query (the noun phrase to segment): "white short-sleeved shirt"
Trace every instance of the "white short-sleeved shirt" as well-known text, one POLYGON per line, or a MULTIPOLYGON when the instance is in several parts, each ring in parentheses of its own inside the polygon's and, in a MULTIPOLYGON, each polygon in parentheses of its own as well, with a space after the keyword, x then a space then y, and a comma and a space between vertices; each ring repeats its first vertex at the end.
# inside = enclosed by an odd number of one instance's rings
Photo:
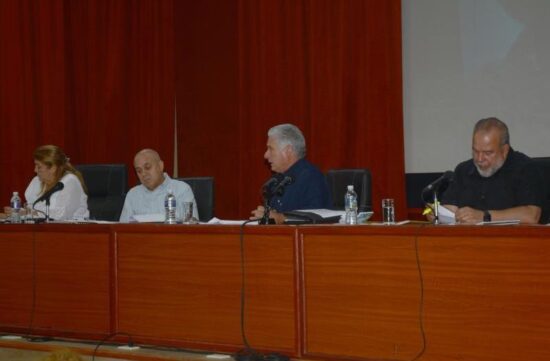
POLYGON ((182 181, 170 178, 167 173, 164 173, 164 182, 152 191, 148 189, 142 184, 136 186, 131 189, 126 196, 124 206, 120 218, 120 222, 130 222, 133 215, 141 215, 164 214, 165 210, 164 205, 164 200, 168 191, 171 190, 176 198, 176 218, 180 221, 183 217, 183 202, 193 202, 193 216, 199 219, 197 206, 192 189, 188 184, 182 181))
MULTIPOLYGON (((89 212, 87 202, 87 196, 78 178, 72 173, 67 172, 60 180, 64 185, 63 189, 52 194, 50 199, 49 216, 55 220, 68 220, 89 218, 89 212)), ((33 204, 41 195, 42 185, 38 177, 37 175, 31 181, 25 192, 25 199, 29 204, 33 204)), ((42 212, 46 212, 46 201, 40 201, 34 205, 34 209, 42 212)))

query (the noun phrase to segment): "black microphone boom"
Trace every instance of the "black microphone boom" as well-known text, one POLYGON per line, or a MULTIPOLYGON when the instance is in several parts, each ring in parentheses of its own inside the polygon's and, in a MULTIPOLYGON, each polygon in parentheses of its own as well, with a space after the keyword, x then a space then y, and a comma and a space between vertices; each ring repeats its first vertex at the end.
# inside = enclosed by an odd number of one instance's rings
POLYGON ((287 175, 274 187, 271 193, 273 194, 271 195, 282 195, 282 194, 284 191, 284 187, 294 182, 294 177, 289 175, 287 175))
POLYGON ((441 186, 446 183, 451 181, 454 174, 452 171, 446 171, 443 175, 435 180, 423 189, 422 193, 430 192, 434 191, 438 191, 441 186))
POLYGON ((264 198, 270 198, 273 193, 272 191, 275 186, 280 182, 282 181, 282 174, 275 174, 267 181, 266 181, 262 187, 262 191, 264 198))
POLYGON ((63 189, 64 188, 64 184, 62 182, 58 182, 57 184, 48 191, 45 193, 40 197, 33 203, 33 206, 37 204, 37 203, 45 200, 48 204, 49 202, 49 200, 52 194, 63 189))
POLYGON ((284 176, 281 174, 276 174, 264 184, 263 188, 264 208, 264 213, 263 217, 259 220, 259 224, 269 224, 271 223, 269 215, 271 209, 270 204, 271 198, 277 195, 282 196, 284 192, 284 188, 288 185, 294 182, 294 177, 290 176, 291 175, 284 176))

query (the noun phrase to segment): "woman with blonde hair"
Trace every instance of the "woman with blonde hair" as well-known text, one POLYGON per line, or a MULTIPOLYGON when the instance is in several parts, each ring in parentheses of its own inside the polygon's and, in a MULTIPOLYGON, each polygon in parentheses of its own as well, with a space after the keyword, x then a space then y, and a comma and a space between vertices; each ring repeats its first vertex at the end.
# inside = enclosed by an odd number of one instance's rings
POLYGON ((67 220, 88 218, 89 214, 87 202, 86 188, 81 174, 72 166, 64 152, 61 148, 54 145, 44 145, 37 148, 33 153, 34 163, 34 170, 37 175, 31 181, 25 192, 25 198, 29 204, 34 204, 34 209, 43 212, 47 211, 45 201, 34 202, 51 189, 59 182, 63 183, 63 188, 53 193, 50 198, 49 215, 51 219, 58 220, 67 220))

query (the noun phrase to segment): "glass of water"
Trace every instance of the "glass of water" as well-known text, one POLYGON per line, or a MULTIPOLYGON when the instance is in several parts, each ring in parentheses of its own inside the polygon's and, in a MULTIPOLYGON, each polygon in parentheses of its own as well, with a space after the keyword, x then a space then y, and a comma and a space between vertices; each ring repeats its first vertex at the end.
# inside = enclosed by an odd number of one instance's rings
POLYGON ((386 224, 395 224, 395 216, 394 199, 390 198, 384 198, 386 199, 382 199, 382 207, 383 223, 386 224))
POLYGON ((183 202, 183 223, 186 224, 192 224, 193 222, 193 202, 183 202))
POLYGON ((34 223, 33 211, 32 204, 26 203, 25 202, 24 207, 25 212, 24 221, 26 223, 34 223))

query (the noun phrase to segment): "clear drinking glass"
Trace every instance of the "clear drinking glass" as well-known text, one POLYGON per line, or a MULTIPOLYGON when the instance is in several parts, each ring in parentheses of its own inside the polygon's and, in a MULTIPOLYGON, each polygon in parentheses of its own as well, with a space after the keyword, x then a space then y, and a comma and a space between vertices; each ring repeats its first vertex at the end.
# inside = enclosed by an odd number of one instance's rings
POLYGON ((33 223, 34 221, 33 213, 32 204, 26 203, 24 203, 24 208, 25 212, 24 221, 26 223, 33 223))
POLYGON ((189 224, 194 223, 193 212, 193 202, 183 202, 183 223, 185 224, 189 224))
POLYGON ((384 198, 386 199, 382 199, 382 207, 383 223, 386 224, 395 224, 395 216, 394 199, 388 198, 384 198))

